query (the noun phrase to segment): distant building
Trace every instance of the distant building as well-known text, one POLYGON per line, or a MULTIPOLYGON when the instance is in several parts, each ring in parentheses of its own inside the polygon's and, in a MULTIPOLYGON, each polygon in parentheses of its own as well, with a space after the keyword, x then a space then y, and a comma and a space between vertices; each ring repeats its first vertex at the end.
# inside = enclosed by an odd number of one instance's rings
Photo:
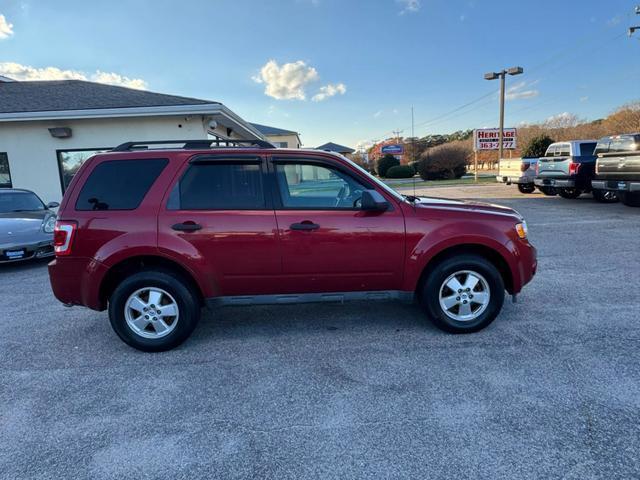
POLYGON ((266 139, 277 147, 286 148, 300 148, 302 144, 299 133, 294 131, 253 123, 251 125, 261 133, 266 139))
POLYGON ((321 150, 334 152, 339 153, 350 159, 355 150, 354 149, 341 145, 331 142, 329 142, 315 148, 318 150, 321 150))
POLYGON ((264 140, 263 134, 220 102, 157 93, 77 80, 53 81, 11 81, 3 77, 0 81, 0 187, 17 187, 33 190, 46 202, 60 200, 72 177, 87 158, 98 152, 108 150, 127 141, 176 140, 206 139, 212 136, 223 139, 264 140))

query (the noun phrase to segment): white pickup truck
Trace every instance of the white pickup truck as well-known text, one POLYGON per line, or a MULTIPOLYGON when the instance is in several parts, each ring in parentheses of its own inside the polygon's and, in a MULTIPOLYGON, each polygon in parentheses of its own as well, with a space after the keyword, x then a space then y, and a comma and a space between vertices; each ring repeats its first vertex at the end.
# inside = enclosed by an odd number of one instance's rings
POLYGON ((537 158, 511 158, 507 159, 501 159, 499 163, 499 171, 496 177, 497 181, 509 185, 516 184, 520 192, 526 194, 535 192, 534 180, 536 173, 536 167, 538 160, 537 158))

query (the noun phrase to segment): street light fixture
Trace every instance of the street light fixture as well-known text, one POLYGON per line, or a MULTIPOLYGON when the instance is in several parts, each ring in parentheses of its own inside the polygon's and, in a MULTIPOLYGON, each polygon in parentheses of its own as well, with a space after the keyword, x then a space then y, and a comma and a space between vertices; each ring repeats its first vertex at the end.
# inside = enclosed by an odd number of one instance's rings
POLYGON ((504 117, 505 87, 505 77, 507 74, 512 76, 522 74, 524 68, 517 66, 497 72, 490 72, 485 74, 484 77, 487 80, 493 80, 500 79, 500 114, 499 137, 499 162, 503 156, 504 117))

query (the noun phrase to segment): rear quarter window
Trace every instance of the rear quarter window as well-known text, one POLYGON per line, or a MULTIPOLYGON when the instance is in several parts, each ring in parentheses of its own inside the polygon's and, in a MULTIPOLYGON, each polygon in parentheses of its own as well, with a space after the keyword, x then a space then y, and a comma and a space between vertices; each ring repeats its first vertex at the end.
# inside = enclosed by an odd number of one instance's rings
POLYGON ((105 161, 98 164, 93 170, 82 187, 77 200, 75 208, 80 211, 97 210, 134 210, 138 207, 153 184, 167 164, 168 159, 148 159, 130 160, 124 159, 105 161))

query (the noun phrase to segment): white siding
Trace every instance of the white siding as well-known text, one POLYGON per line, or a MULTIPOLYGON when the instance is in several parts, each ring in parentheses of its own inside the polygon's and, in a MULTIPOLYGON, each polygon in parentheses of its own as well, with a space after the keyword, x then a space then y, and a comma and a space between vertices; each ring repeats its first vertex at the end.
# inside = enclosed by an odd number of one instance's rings
POLYGON ((61 122, 49 121, 0 123, 0 152, 7 152, 13 187, 34 190, 45 202, 60 201, 62 196, 56 151, 61 150, 114 147, 121 143, 132 140, 162 140, 199 139, 208 138, 202 116, 181 117, 176 116, 154 117, 73 120, 61 122), (52 138, 47 128, 53 127, 71 127, 73 137, 66 139, 52 138))

